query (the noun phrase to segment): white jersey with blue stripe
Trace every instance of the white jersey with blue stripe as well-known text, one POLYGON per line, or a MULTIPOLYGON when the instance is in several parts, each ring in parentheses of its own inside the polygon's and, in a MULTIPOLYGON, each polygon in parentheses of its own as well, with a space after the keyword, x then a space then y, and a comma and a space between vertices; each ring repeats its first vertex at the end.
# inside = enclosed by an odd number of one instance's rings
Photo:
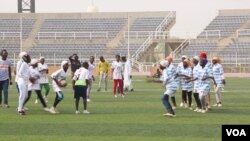
POLYGON ((180 62, 177 67, 176 72, 179 73, 180 73, 180 72, 183 67, 183 62, 180 62))
POLYGON ((206 77, 213 77, 212 66, 210 63, 207 63, 203 69, 201 66, 198 72, 198 81, 200 81, 199 90, 200 91, 207 92, 207 94, 210 90, 210 86, 211 80, 209 78, 203 81, 202 79, 206 77))
MULTIPOLYGON (((180 81, 181 79, 181 86, 182 90, 192 91, 193 84, 192 83, 192 82, 187 83, 187 81, 185 77, 181 76, 180 81)), ((184 75, 190 77, 192 77, 192 68, 188 67, 187 68, 181 67, 180 66, 179 75, 184 75)))
POLYGON ((221 64, 214 64, 213 67, 213 74, 215 81, 217 85, 223 85, 222 82, 222 81, 224 78, 224 72, 223 68, 221 64))
MULTIPOLYGON (((200 67, 199 62, 197 65, 193 67, 193 78, 198 78, 199 73, 199 70, 201 66, 200 67)), ((199 79, 198 79, 194 81, 194 90, 192 91, 197 92, 198 92, 200 82, 199 79)))
POLYGON ((166 89, 169 90, 176 91, 177 89, 177 82, 175 78, 176 74, 176 70, 174 66, 175 65, 170 64, 165 70, 164 68, 163 75, 163 79, 166 84, 166 89))

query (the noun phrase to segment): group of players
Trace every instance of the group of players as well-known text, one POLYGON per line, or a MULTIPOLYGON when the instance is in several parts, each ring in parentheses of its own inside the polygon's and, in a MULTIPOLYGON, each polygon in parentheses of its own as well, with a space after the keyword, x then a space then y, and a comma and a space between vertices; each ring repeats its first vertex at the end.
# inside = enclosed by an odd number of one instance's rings
MULTIPOLYGON (((195 56, 191 60, 186 56, 182 56, 182 61, 178 64, 177 69, 173 64, 173 59, 170 55, 164 60, 160 61, 160 68, 162 71, 162 75, 161 80, 163 81, 163 85, 166 89, 162 98, 163 104, 168 112, 164 116, 176 117, 174 110, 177 106, 174 94, 175 94, 180 84, 180 87, 182 91, 182 100, 180 107, 188 108, 197 112, 206 113, 210 107, 210 84, 212 79, 215 91, 216 102, 213 106, 222 107, 221 98, 221 90, 225 84, 224 71, 219 57, 214 57, 212 60, 212 64, 208 61, 206 52, 201 52, 199 56, 195 56), (197 106, 194 110, 192 106, 192 94, 197 106), (170 104, 169 99, 171 99, 173 106, 170 104)), ((20 58, 14 71, 16 77, 15 79, 17 90, 19 94, 19 99, 17 111, 19 115, 25 115, 25 111, 29 110, 24 106, 29 100, 33 91, 35 91, 37 95, 37 99, 34 103, 38 103, 38 98, 45 110, 54 114, 59 113, 56 107, 64 99, 63 88, 67 85, 61 82, 67 80, 67 71, 69 67, 69 61, 61 61, 61 68, 51 74, 52 82, 52 88, 56 94, 53 106, 49 108, 47 106, 48 99, 47 97, 50 90, 48 74, 48 66, 45 62, 45 58, 41 56, 39 60, 30 58, 29 54, 25 52, 21 52, 19 56, 20 58), (43 98, 42 94, 42 88, 45 87, 45 94, 43 98)), ((92 56, 90 57, 89 62, 84 62, 81 64, 76 53, 69 57, 71 67, 72 83, 72 87, 74 91, 75 105, 75 113, 79 115, 79 104, 80 98, 83 98, 84 109, 82 113, 89 114, 87 107, 87 102, 90 102, 90 92, 92 88, 93 81, 95 81, 94 73, 95 67, 94 63, 96 59, 92 56)), ((118 91, 123 98, 124 96, 124 90, 129 91, 133 91, 130 61, 125 58, 127 57, 120 57, 120 55, 116 55, 116 58, 111 65, 101 56, 98 64, 99 82, 98 91, 101 91, 103 82, 104 84, 104 90, 107 91, 107 81, 110 68, 113 71, 111 72, 113 81, 113 94, 116 99, 118 91)), ((11 76, 11 62, 7 59, 8 55, 7 50, 1 50, 0 67, 0 106, 9 107, 8 102, 8 89, 9 85, 12 85, 11 76), (4 103, 2 106, 2 90, 4 94, 4 103)))
MULTIPOLYGON (((47 96, 49 95, 50 89, 48 73, 48 66, 45 62, 45 58, 41 56, 39 60, 35 59, 31 59, 30 55, 24 51, 19 54, 20 59, 17 63, 14 72, 15 76, 16 87, 19 95, 17 113, 24 116, 29 109, 24 106, 29 100, 33 90, 37 94, 37 98, 35 101, 36 105, 39 99, 45 111, 49 112, 53 114, 59 113, 56 108, 59 103, 64 99, 64 95, 63 90, 67 85, 66 81, 67 77, 67 70, 71 64, 72 86, 74 91, 75 105, 75 113, 79 115, 79 104, 80 98, 83 98, 83 113, 87 114, 91 113, 87 110, 87 102, 90 102, 90 93, 92 88, 93 82, 95 79, 94 75, 95 66, 94 64, 95 60, 94 56, 90 56, 89 62, 85 62, 81 63, 78 58, 77 54, 74 54, 68 58, 70 62, 66 61, 61 61, 61 68, 51 74, 52 83, 52 87, 55 93, 56 93, 54 102, 52 107, 48 108, 47 104, 48 100, 47 96), (44 86, 45 92, 44 97, 42 94, 42 90, 44 86)), ((123 98, 124 96, 124 91, 133 91, 131 76, 131 66, 130 61, 125 58, 127 57, 120 57, 120 55, 116 55, 116 58, 111 65, 111 67, 107 61, 106 62, 103 56, 100 57, 100 61, 98 64, 98 72, 100 77, 99 82, 98 90, 96 91, 101 91, 103 82, 105 91, 107 91, 107 82, 110 67, 112 71, 112 78, 114 82, 113 91, 114 97, 117 98, 117 93, 118 91, 123 98)), ((7 50, 1 50, 0 67, 0 106, 9 107, 8 102, 8 89, 9 85, 12 85, 11 68, 11 62, 7 59, 8 55, 7 50), (4 94, 4 104, 2 104, 2 91, 4 94)))
POLYGON ((174 93, 175 95, 180 83, 180 87, 182 91, 182 101, 180 107, 188 108, 195 111, 195 112, 206 113, 210 107, 211 102, 210 99, 210 84, 212 80, 215 90, 216 102, 213 106, 222 107, 221 98, 221 91, 225 84, 225 80, 223 68, 221 64, 221 61, 219 57, 212 57, 212 64, 208 61, 206 52, 201 52, 198 56, 194 56, 191 60, 186 56, 182 56, 182 61, 178 64, 177 69, 172 63, 174 59, 170 56, 166 57, 166 59, 161 61, 159 66, 162 71, 162 75, 161 80, 163 81, 163 85, 166 89, 162 98, 163 104, 167 111, 163 116, 176 117, 174 110, 177 107, 174 93), (193 95, 197 106, 194 110, 192 107, 192 93, 193 95), (172 106, 169 101, 171 99, 173 106, 172 106))

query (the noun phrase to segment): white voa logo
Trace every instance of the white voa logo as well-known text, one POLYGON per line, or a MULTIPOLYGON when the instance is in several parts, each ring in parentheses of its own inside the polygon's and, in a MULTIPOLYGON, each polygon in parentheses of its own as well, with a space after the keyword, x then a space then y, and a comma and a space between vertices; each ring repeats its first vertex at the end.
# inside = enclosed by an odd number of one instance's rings
POLYGON ((233 135, 231 136, 246 136, 245 130, 244 129, 238 130, 240 129, 226 129, 227 135, 229 136, 233 135))

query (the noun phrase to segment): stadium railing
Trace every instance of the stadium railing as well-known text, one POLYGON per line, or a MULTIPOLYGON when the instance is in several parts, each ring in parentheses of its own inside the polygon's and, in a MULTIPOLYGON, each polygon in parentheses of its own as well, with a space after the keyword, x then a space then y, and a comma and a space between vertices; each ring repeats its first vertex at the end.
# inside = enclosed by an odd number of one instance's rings
POLYGON ((87 39, 92 40, 94 38, 104 38, 108 39, 109 37, 109 33, 107 32, 38 32, 38 40, 43 39, 52 39, 56 40, 60 38, 70 38, 75 40, 76 39, 87 39))
MULTIPOLYGON (((133 55, 132 58, 135 58, 135 60, 139 59, 139 55, 143 52, 151 45, 153 38, 154 40, 154 35, 152 32, 150 35, 145 41, 137 50, 133 55)), ((169 15, 168 14, 165 18, 159 25, 156 29, 155 31, 157 32, 161 32, 165 30, 164 28, 174 20, 176 16, 176 13, 174 12, 170 12, 169 15)))
POLYGON ((238 29, 236 33, 237 33, 237 38, 241 37, 250 36, 250 29, 238 29))
POLYGON ((7 38, 7 39, 11 38, 15 38, 20 39, 22 38, 21 32, 0 32, 0 37, 3 41, 4 40, 7 38))
POLYGON ((152 35, 153 35, 154 39, 159 39, 157 38, 165 39, 169 37, 170 36, 170 32, 168 31, 124 31, 124 39, 127 39, 129 36, 129 38, 138 39, 143 38, 147 38, 152 35))
POLYGON ((205 30, 202 32, 201 33, 198 37, 205 37, 205 39, 209 39, 211 37, 212 38, 216 38, 221 39, 221 31, 219 30, 205 30))

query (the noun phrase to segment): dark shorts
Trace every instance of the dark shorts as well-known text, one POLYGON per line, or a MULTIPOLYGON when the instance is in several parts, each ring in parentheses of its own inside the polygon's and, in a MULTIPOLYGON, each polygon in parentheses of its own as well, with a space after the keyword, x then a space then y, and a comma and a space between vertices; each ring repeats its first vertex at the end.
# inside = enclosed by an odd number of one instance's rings
POLYGON ((87 86, 75 86, 74 97, 75 98, 81 98, 79 97, 87 98, 87 86))

